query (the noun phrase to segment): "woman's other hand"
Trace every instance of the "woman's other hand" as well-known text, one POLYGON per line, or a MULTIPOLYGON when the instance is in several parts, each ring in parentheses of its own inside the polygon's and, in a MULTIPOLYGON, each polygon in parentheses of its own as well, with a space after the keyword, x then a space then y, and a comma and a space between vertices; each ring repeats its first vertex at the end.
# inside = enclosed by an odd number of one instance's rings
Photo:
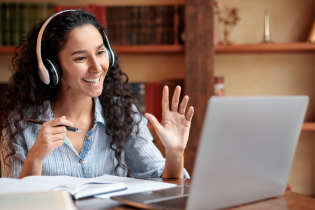
POLYGON ((181 88, 180 86, 177 86, 172 99, 171 110, 169 108, 169 90, 166 85, 163 90, 162 105, 162 119, 160 124, 153 115, 146 113, 145 115, 154 127, 157 134, 161 140, 165 148, 166 153, 179 154, 183 154, 186 147, 189 135, 189 132, 194 111, 193 107, 189 107, 189 108, 186 114, 185 113, 186 108, 189 100, 189 96, 185 96, 180 104, 179 103, 181 88))

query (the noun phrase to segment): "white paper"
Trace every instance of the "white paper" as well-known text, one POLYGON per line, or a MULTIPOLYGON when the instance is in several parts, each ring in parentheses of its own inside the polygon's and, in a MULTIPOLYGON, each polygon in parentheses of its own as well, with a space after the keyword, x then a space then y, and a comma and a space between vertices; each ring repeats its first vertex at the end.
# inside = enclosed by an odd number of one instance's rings
POLYGON ((99 179, 109 181, 117 181, 124 182, 127 188, 126 190, 112 193, 109 193, 101 195, 96 196, 94 197, 101 198, 109 198, 113 196, 123 195, 127 194, 136 193, 147 191, 151 191, 165 189, 177 186, 176 184, 172 184, 160 182, 158 182, 146 180, 137 179, 125 177, 120 177, 109 175, 103 175, 103 176, 95 178, 95 179, 99 179))

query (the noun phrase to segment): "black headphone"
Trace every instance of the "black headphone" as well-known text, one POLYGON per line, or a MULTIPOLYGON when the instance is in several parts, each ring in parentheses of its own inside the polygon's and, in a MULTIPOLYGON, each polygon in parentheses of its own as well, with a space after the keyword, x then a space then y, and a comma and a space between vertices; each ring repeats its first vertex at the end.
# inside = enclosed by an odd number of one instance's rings
MULTIPOLYGON (((45 21, 45 22, 41 28, 39 34, 38 34, 36 50, 38 65, 38 72, 39 76, 43 83, 47 84, 52 84, 57 85, 60 81, 62 76, 62 72, 57 62, 53 61, 46 58, 42 58, 41 51, 41 47, 42 37, 45 29, 49 22, 56 16, 62 13, 70 11, 77 11, 75 10, 65 10, 55 14, 45 21)), ((109 61, 109 68, 113 66, 114 65, 115 57, 113 52, 111 48, 107 37, 104 31, 102 31, 101 36, 102 34, 103 41, 105 48, 109 61)))

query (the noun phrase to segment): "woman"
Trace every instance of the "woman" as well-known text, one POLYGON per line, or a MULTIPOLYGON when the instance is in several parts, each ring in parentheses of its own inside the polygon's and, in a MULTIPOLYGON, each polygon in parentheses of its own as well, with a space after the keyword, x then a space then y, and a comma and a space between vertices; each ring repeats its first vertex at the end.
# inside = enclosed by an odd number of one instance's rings
POLYGON ((171 109, 169 111, 168 88, 164 86, 162 103, 163 111, 161 125, 152 114, 144 114, 153 125, 165 148, 166 158, 164 159, 152 142, 152 138, 146 125, 148 121, 137 111, 135 99, 127 86, 128 78, 121 70, 116 56, 114 65, 109 68, 109 59, 103 43, 102 33, 104 29, 93 16, 86 12, 79 10, 65 12, 54 17, 45 28, 41 44, 42 56, 57 62, 62 72, 62 80, 56 85, 45 85, 40 79, 37 69, 38 63, 36 57, 36 41, 42 24, 34 27, 20 44, 21 52, 12 60, 13 66, 13 74, 9 82, 9 88, 0 106, 0 118, 2 135, 0 139, 2 170, 2 176, 6 177, 21 178, 32 175, 65 175, 89 178, 109 174, 126 176, 128 172, 131 177, 140 178, 160 177, 167 178, 176 178, 189 177, 183 166, 183 153, 188 139, 190 124, 193 114, 193 107, 189 108, 185 116, 185 111, 188 101, 187 95, 179 105, 180 86, 175 89, 171 109), (41 125, 27 124, 26 117, 47 122, 41 125), (80 128, 83 132, 67 132, 65 125, 80 128))

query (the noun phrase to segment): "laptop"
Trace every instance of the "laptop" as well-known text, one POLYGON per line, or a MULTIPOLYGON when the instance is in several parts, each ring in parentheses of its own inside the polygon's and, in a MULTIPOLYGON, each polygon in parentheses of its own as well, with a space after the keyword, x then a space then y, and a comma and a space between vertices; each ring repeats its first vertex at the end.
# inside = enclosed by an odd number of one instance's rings
POLYGON ((282 195, 285 191, 291 167, 302 125, 309 100, 307 96, 281 96, 279 97, 211 97, 208 102, 194 169, 192 177, 191 187, 185 186, 179 186, 163 190, 139 193, 110 197, 125 204, 140 208, 151 209, 217 209, 230 207, 282 195))

